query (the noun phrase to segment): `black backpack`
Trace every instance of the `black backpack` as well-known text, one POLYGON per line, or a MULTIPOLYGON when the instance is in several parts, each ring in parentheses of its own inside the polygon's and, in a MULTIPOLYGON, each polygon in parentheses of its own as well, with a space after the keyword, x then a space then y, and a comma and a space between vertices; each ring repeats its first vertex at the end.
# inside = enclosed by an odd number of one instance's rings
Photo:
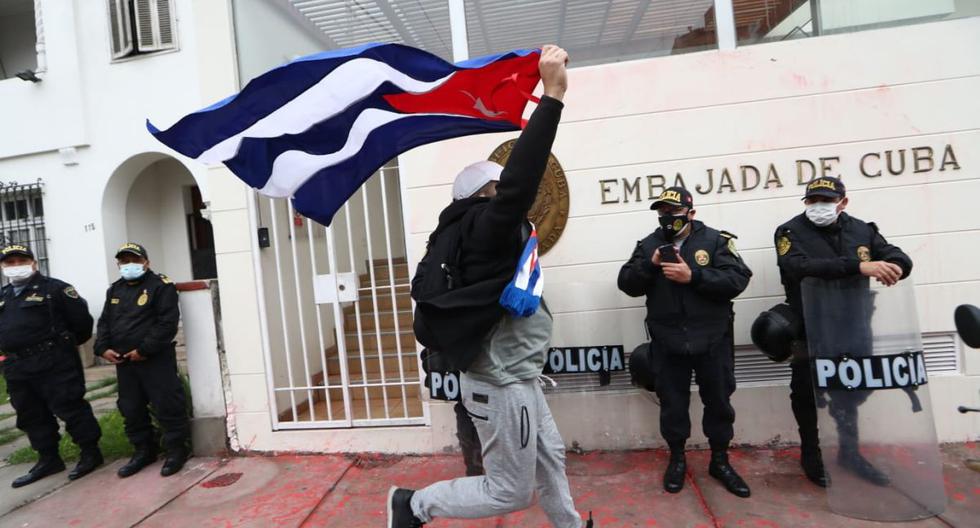
POLYGON ((469 228, 475 215, 471 214, 467 211, 438 226, 429 236, 426 253, 419 263, 411 283, 411 296, 419 305, 423 305, 456 288, 462 286, 461 278, 460 259, 462 251, 462 236, 469 228))

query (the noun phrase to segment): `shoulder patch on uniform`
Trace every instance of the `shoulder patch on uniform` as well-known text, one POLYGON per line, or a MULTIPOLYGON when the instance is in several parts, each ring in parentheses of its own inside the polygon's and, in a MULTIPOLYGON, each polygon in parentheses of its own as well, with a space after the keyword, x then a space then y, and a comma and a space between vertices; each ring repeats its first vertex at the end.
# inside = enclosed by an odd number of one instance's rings
POLYGON ((158 274, 159 277, 164 284, 172 284, 173 282, 166 275, 162 274, 158 274))
POLYGON ((720 230, 722 231, 719 231, 720 235, 728 239, 737 239, 738 237, 734 234, 730 232, 724 230, 720 230))
POLYGON ((741 258, 736 248, 735 239, 734 237, 728 239, 727 247, 729 251, 730 252, 737 258, 741 258))
POLYGON ((63 291, 66 296, 73 299, 79 299, 79 295, 77 291, 74 287, 71 286, 67 286, 63 291))
POLYGON ((787 254, 791 247, 791 240, 786 236, 784 235, 779 237, 777 241, 777 252, 779 256, 783 256, 787 254))
POLYGON ((118 298, 111 298, 110 303, 110 304, 115 305, 119 304, 120 303, 120 299, 118 298))

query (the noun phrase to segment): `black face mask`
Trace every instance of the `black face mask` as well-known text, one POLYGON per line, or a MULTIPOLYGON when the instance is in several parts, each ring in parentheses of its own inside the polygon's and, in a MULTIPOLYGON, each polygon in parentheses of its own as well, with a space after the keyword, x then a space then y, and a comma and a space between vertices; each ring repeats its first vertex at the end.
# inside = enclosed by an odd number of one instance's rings
POLYGON ((679 215, 664 215, 659 217, 659 222, 662 228, 664 239, 669 242, 673 241, 677 234, 681 231, 688 225, 689 221, 687 214, 681 214, 679 215))

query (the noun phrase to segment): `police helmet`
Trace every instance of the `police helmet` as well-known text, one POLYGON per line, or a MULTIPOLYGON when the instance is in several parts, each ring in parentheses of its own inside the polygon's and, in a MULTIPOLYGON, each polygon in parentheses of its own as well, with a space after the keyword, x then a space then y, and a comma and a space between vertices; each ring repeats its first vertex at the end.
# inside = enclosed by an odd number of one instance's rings
POLYGON ((783 303, 775 306, 759 315, 753 323, 750 332, 752 341, 771 361, 782 362, 792 357, 792 343, 801 337, 802 331, 802 325, 797 315, 788 304, 783 303))
POLYGON ((635 348, 630 355, 629 360, 629 369, 632 385, 654 392, 656 388, 656 382, 659 376, 660 370, 660 364, 658 360, 657 355, 652 348, 651 343, 647 342, 640 345, 635 348))

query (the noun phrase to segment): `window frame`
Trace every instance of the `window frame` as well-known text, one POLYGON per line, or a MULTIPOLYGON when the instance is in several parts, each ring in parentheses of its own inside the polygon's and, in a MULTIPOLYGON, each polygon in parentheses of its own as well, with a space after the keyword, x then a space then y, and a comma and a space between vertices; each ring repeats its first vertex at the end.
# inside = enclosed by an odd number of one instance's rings
MULTIPOLYGON (((167 2, 169 7, 172 41, 169 47, 140 51, 136 3, 139 0, 106 0, 105 4, 106 8, 105 15, 107 32, 106 37, 111 64, 122 63, 140 59, 152 56, 156 56, 180 51, 180 43, 178 27, 179 21, 175 0, 146 0, 155 8, 159 2, 167 2), (128 19, 127 31, 130 51, 123 55, 118 55, 115 50, 113 41, 114 31, 112 20, 112 14, 118 5, 125 5, 124 12, 128 19)), ((160 26, 157 14, 160 9, 153 9, 152 17, 156 22, 153 27, 159 35, 160 26)))

